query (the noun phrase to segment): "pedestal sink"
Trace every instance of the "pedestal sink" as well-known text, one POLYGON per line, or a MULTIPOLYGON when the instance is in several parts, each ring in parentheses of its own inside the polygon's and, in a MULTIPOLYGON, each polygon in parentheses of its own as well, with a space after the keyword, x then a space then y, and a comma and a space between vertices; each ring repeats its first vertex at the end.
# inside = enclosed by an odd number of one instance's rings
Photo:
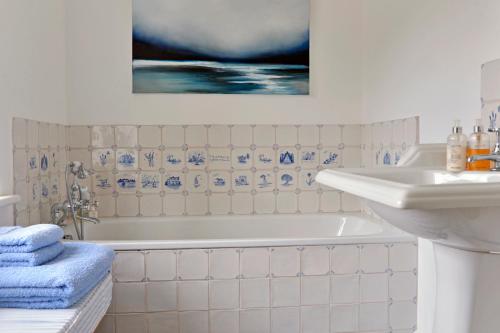
POLYGON ((382 169, 348 169, 322 170, 315 179, 321 184, 341 190, 366 199, 366 205, 379 216, 395 226, 416 236, 432 240, 435 245, 435 254, 437 278, 436 307, 434 322, 434 333, 500 333, 500 172, 466 172, 455 174, 432 168, 384 168, 382 169))

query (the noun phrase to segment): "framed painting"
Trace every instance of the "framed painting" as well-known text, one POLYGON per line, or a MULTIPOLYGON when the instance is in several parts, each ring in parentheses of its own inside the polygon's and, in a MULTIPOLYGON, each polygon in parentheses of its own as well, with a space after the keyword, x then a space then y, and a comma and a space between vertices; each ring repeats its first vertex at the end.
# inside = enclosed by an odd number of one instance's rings
POLYGON ((133 93, 197 93, 230 94, 309 95, 309 17, 310 5, 309 0, 133 0, 133 54, 132 59, 133 93))

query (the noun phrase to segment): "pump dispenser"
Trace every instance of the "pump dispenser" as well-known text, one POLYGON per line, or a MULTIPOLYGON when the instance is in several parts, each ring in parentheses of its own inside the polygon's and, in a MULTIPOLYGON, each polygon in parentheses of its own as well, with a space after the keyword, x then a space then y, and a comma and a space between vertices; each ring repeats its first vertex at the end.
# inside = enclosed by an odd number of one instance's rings
MULTIPOLYGON (((481 155, 490 153, 490 138, 488 134, 483 131, 483 127, 481 125, 481 120, 476 118, 475 125, 473 128, 473 132, 470 136, 468 142, 467 153, 467 157, 474 155, 481 155)), ((491 162, 486 160, 484 161, 478 161, 467 163, 467 170, 474 171, 488 171, 491 166, 491 162)))
POLYGON ((452 172, 461 172, 466 169, 467 153, 467 137, 462 133, 463 131, 459 120, 455 120, 455 124, 452 129, 452 134, 449 135, 447 141, 447 171, 452 172))

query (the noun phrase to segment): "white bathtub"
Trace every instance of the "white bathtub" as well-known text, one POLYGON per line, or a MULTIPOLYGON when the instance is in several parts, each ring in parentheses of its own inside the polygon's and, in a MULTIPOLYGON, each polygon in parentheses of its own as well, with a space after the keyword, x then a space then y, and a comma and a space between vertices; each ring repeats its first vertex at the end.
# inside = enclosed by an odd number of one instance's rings
MULTIPOLYGON (((259 247, 277 246, 308 245, 352 244, 408 242, 414 240, 413 237, 383 222, 362 214, 326 214, 320 215, 215 216, 205 217, 166 217, 158 218, 144 217, 122 218, 104 218, 98 225, 85 224, 84 229, 85 240, 89 240, 108 245, 117 250, 175 249, 196 248, 259 247)), ((74 235, 72 226, 67 226, 66 233, 74 235)))
POLYGON ((414 238, 382 222, 360 214, 306 215, 226 216, 167 218, 121 218, 103 219, 100 225, 85 225, 85 239, 113 247, 117 253, 113 270, 114 285, 113 302, 97 333, 128 333, 148 333, 154 327, 170 327, 172 332, 194 332, 198 333, 221 332, 275 332, 275 326, 281 322, 288 328, 287 332, 344 332, 389 331, 391 327, 411 331, 416 326, 417 246, 414 238))

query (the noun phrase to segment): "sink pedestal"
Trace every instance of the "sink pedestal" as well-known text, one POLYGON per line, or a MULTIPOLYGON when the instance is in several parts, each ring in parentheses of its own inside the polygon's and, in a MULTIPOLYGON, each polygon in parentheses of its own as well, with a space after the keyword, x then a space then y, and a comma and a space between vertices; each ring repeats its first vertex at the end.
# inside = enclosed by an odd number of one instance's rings
POLYGON ((436 264, 437 281, 436 296, 436 304, 433 333, 498 333, 500 328, 500 255, 478 252, 467 251, 453 248, 434 242, 434 249, 436 264))

